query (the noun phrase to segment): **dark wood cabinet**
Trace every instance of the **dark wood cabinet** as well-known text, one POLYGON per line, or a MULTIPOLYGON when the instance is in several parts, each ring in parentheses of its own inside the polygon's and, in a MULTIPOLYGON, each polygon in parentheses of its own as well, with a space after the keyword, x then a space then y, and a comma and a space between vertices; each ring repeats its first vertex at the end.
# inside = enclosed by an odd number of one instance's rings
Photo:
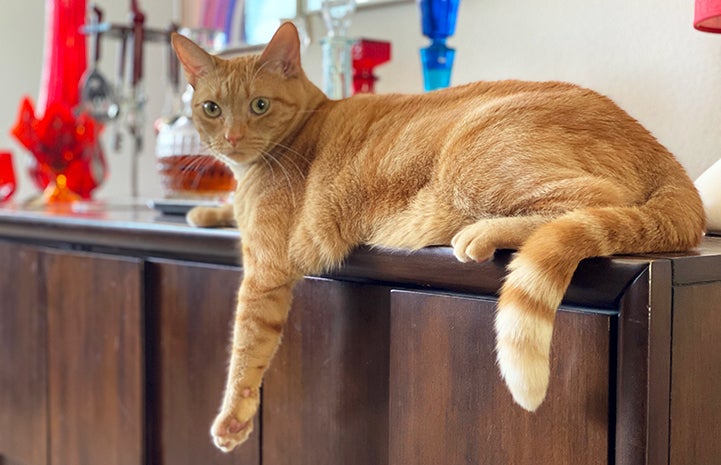
POLYGON ((495 302, 488 299, 418 292, 394 291, 391 298, 390 440, 390 464, 461 465, 472 463, 530 465, 543 464, 609 464, 609 377, 612 316, 606 313, 582 313, 562 309, 557 315, 551 359, 552 380, 546 400, 535 413, 529 413, 516 406, 498 373, 495 360, 493 322, 495 302))
POLYGON ((148 412, 153 430, 148 446, 149 462, 155 464, 182 465, 259 464, 259 428, 255 431, 244 445, 229 454, 224 454, 211 443, 210 426, 219 407, 224 387, 233 310, 241 274, 237 268, 166 260, 153 260, 147 264, 148 302, 146 312, 148 324, 147 338, 148 362, 147 378, 148 392, 148 412))
POLYGON ((263 463, 269 465, 295 464, 300 465, 383 465, 388 463, 388 402, 389 290, 383 286, 314 278, 305 280, 296 287, 291 312, 283 336, 283 341, 265 378, 262 397, 263 463))
POLYGON ((47 337, 47 315, 44 296, 40 290, 44 287, 42 271, 39 267, 40 253, 35 248, 11 243, 0 242, 0 464, 4 464, 3 459, 15 465, 43 465, 47 464, 48 429, 47 352, 44 348, 47 337))
POLYGON ((137 464, 143 460, 144 419, 143 388, 143 342, 141 319, 143 285, 141 260, 52 250, 1 242, 0 247, 2 270, 2 309, 0 313, 0 332, 2 339, 0 382, 0 409, 3 419, 0 423, 0 456, 12 463, 25 465, 99 463, 114 465, 137 464))
POLYGON ((143 290, 142 263, 139 259, 61 252, 44 252, 45 292, 48 327, 47 337, 50 447, 49 464, 85 464, 130 465, 142 462, 144 430, 142 302, 143 290))
POLYGON ((673 465, 696 464, 721 464, 721 377, 721 282, 709 282, 682 286, 675 290, 674 297, 673 334, 672 360, 670 416, 671 420, 669 463, 673 465))
POLYGON ((495 301, 511 252, 500 251, 490 263, 458 264, 448 248, 430 248, 415 252, 358 250, 342 268, 325 277, 308 277, 298 284, 283 341, 266 376, 255 431, 247 442, 231 454, 220 453, 211 443, 209 427, 221 401, 237 287, 243 274, 236 255, 238 235, 234 230, 197 230, 142 209, 89 215, 0 210, 0 465, 180 464, 337 465, 512 464, 721 465, 721 319, 721 238, 709 238, 693 253, 586 260, 579 266, 557 317, 552 350, 552 378, 546 402, 532 415, 514 405, 495 364, 493 325, 495 301))

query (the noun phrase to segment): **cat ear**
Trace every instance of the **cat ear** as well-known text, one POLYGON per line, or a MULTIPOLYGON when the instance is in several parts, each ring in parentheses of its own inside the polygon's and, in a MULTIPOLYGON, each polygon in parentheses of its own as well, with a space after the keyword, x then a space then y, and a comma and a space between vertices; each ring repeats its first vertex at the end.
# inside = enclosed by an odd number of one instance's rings
POLYGON ((260 65, 266 64, 273 66, 278 66, 286 77, 297 77, 300 73, 301 69, 300 56, 300 43, 297 29, 292 22, 285 22, 278 29, 264 50, 259 60, 260 65))
POLYGON ((180 34, 176 33, 172 33, 171 38, 171 44, 183 67, 188 82, 194 89, 198 78, 204 75, 213 69, 214 63, 212 56, 191 40, 180 34))

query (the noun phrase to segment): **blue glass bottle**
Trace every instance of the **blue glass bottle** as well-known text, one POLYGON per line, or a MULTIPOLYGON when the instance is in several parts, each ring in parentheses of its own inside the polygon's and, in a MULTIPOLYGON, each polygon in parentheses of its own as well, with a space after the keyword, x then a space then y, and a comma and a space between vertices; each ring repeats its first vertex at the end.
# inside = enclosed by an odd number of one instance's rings
POLYGON ((422 33, 431 40, 430 46, 421 49, 420 53, 423 70, 425 91, 448 87, 450 83, 451 71, 453 65, 455 50, 446 45, 446 39, 454 34, 459 4, 460 0, 419 0, 421 12, 422 33))

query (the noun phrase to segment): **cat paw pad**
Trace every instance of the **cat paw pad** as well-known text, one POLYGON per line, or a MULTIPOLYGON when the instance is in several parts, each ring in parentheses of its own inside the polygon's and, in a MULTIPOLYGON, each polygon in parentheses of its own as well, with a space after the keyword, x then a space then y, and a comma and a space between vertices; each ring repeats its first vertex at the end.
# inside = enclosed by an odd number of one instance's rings
POLYGON ((225 452, 229 452, 246 440, 253 431, 253 418, 256 414, 259 403, 259 394, 257 389, 246 388, 241 390, 235 395, 226 400, 226 404, 216 418, 211 428, 211 434, 214 444, 220 449, 225 452))
POLYGON ((216 419, 211 430, 211 434, 214 444, 220 449, 225 452, 229 452, 246 440, 253 430, 253 424, 252 420, 243 421, 230 414, 221 413, 216 419))

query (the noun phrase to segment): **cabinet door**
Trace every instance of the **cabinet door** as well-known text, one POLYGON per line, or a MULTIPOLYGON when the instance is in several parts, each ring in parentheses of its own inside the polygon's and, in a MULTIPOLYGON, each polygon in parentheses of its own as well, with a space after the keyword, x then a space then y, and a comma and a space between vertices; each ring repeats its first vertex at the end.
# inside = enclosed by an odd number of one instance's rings
POLYGON ((514 403, 500 376, 495 362, 493 320, 496 302, 490 300, 409 292, 393 292, 391 302, 390 412, 390 463, 394 465, 529 464, 608 464, 609 416, 610 317, 606 315, 561 311, 557 314, 552 353, 552 376, 547 398, 535 413, 528 413, 514 403))
POLYGON ((669 463, 673 465, 696 464, 721 464, 721 377, 721 282, 679 286, 674 289, 673 338, 671 385, 671 443, 669 463))
POLYGON ((307 279, 296 286, 292 309, 284 331, 283 341, 265 377, 262 402, 263 432, 263 464, 270 465, 383 465, 388 463, 388 377, 389 290, 383 287, 321 279, 307 279))
POLYGON ((223 453, 212 444, 210 427, 220 405, 225 384, 231 328, 241 274, 238 268, 193 264, 187 262, 159 261, 148 264, 148 350, 150 355, 148 375, 150 420, 154 425, 149 446, 150 462, 154 464, 183 465, 259 464, 259 441, 261 425, 256 421, 255 430, 247 441, 229 454, 223 453))
POLYGON ((89 254, 78 254, 58 251, 44 253, 45 287, 48 328, 48 351, 50 464, 96 465, 139 465, 143 459, 144 422, 142 337, 143 267, 139 260, 89 254))
POLYGON ((43 276, 39 264, 39 252, 33 248, 0 241, 0 332, 0 463, 27 465, 47 464, 47 382, 46 317, 42 287, 43 276))

